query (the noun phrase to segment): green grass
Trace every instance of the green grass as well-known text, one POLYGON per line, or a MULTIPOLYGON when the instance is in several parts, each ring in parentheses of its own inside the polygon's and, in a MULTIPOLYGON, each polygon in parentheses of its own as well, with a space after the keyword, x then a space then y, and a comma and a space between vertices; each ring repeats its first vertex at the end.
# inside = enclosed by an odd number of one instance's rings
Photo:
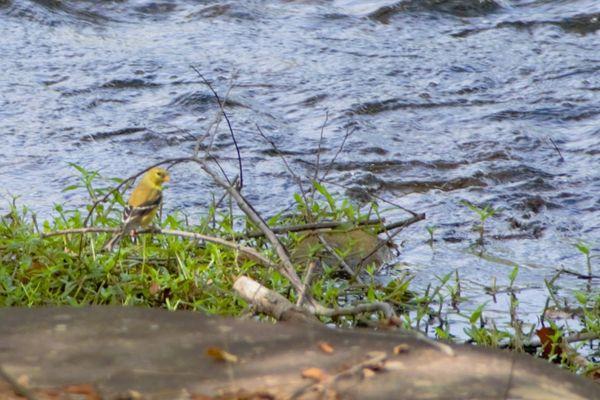
MULTIPOLYGON (((92 209, 89 226, 118 227, 124 198, 116 192, 95 208, 69 209, 57 204, 51 219, 39 223, 34 213, 15 199, 7 205, 10 212, 0 217, 0 306, 89 305, 121 305, 196 310, 219 315, 238 316, 248 311, 248 305, 234 293, 233 284, 238 276, 246 275, 295 302, 295 294, 286 280, 279 272, 256 264, 230 248, 173 236, 141 235, 136 243, 125 237, 117 251, 109 252, 101 250, 111 233, 76 234, 46 237, 39 233, 83 227, 88 213, 92 209)), ((477 345, 523 349, 522 341, 533 337, 533 329, 527 334, 523 333, 516 316, 518 304, 515 297, 510 304, 511 326, 502 329, 485 317, 486 303, 469 310, 459 310, 464 299, 461 295, 461 281, 457 271, 435 278, 427 288, 419 291, 412 286, 413 276, 407 272, 399 274, 384 285, 376 278, 378 266, 372 263, 363 266, 360 282, 342 273, 334 257, 326 257, 324 245, 297 231, 279 237, 295 259, 298 275, 303 276, 310 261, 316 257, 323 262, 309 289, 317 301, 328 307, 340 307, 359 302, 387 301, 401 317, 405 328, 423 330, 441 339, 455 340, 451 333, 451 319, 462 318, 467 325, 464 338, 477 345), (452 309, 455 313, 453 318, 447 318, 452 309)), ((314 183, 312 193, 294 196, 292 210, 271 216, 267 221, 271 226, 294 225, 318 221, 338 221, 344 224, 327 238, 335 247, 337 258, 356 259, 356 249, 375 237, 376 226, 356 229, 358 222, 380 217, 382 211, 375 202, 359 207, 346 199, 336 199, 322 184, 314 183)), ((163 215, 160 224, 162 228, 190 231, 218 237, 225 237, 257 229, 243 217, 233 213, 232 208, 212 205, 202 218, 193 218, 181 213, 163 215)), ((600 335, 600 293, 589 291, 574 293, 581 333, 600 335)), ((119 179, 102 177, 99 173, 74 166, 79 175, 78 183, 64 189, 86 192, 91 203, 108 194, 119 179)), ((321 319, 342 326, 378 326, 377 314, 321 319)), ((244 240, 246 244, 277 263, 271 247, 263 237, 244 240)), ((490 206, 482 208, 469 206, 478 216, 480 240, 483 244, 485 221, 497 211, 490 206)), ((564 308, 563 299, 556 297, 556 282, 545 280, 553 307, 564 308)), ((507 274, 509 285, 502 290, 511 295, 519 271, 516 266, 507 274)), ((577 247, 585 256, 586 270, 592 271, 590 247, 581 245, 577 247)), ((599 353, 593 350, 586 353, 592 362, 599 353)), ((434 229, 432 224, 428 229, 432 244, 434 229)), ((598 364, 591 362, 585 369, 597 368, 598 364)), ((570 365, 571 369, 582 372, 581 368, 570 365)))

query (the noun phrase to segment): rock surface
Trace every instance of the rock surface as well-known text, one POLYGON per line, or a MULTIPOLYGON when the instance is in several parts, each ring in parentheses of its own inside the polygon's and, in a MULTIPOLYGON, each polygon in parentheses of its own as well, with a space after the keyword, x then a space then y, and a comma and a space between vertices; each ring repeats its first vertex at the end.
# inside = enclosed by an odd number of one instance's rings
POLYGON ((139 308, 94 307, 90 308, 0 308, 0 362, 4 375, 0 380, 0 399, 18 399, 14 387, 24 387, 32 398, 97 399, 290 399, 336 398, 343 399, 495 399, 591 400, 600 399, 600 386, 545 362, 525 355, 466 346, 452 346, 454 356, 429 342, 398 331, 381 332, 331 329, 315 325, 258 323, 254 321, 206 316, 198 313, 139 308))

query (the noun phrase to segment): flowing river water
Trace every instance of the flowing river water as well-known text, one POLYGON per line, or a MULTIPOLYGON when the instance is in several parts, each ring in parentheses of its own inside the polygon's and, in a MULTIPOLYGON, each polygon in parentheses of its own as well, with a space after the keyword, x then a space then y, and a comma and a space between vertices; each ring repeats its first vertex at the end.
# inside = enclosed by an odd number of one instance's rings
MULTIPOLYGON (((495 278, 498 285, 506 284, 513 265, 519 265, 519 314, 526 322, 535 323, 548 297, 544 284, 562 266, 585 274, 585 258, 573 245, 582 239, 598 254, 600 241, 600 1, 596 0, 319 0, 292 1, 126 0, 118 1, 0 0, 0 170, 3 196, 19 195, 23 203, 42 213, 50 213, 54 203, 82 204, 83 193, 60 191, 76 179, 69 161, 111 176, 127 176, 161 158, 190 155, 197 137, 207 130, 217 109, 210 93, 189 66, 196 66, 224 97, 232 84, 227 105, 245 163, 247 196, 265 213, 286 207, 297 188, 277 156, 257 133, 256 124, 286 153, 292 168, 302 175, 313 174, 322 123, 328 113, 320 159, 330 161, 348 129, 354 130, 328 177, 339 185, 330 189, 360 201, 366 191, 427 215, 427 220, 406 230, 400 237, 401 252, 389 274, 406 268, 415 275, 414 285, 421 287, 456 269, 460 272, 467 311, 488 300, 487 316, 507 316, 507 297, 494 303, 482 288, 495 278), (474 251, 476 215, 460 203, 464 200, 502 210, 487 222, 488 242, 483 255, 474 251), (425 226, 436 226, 434 246, 429 246, 425 226)), ((190 167, 176 167, 166 197, 166 208, 202 214, 214 188, 207 177, 190 167)), ((215 140, 215 152, 235 174, 234 148, 224 128, 215 140)), ((561 295, 586 289, 587 281, 567 277, 561 280, 561 295)), ((392 211, 391 217, 403 218, 401 211, 392 211)))

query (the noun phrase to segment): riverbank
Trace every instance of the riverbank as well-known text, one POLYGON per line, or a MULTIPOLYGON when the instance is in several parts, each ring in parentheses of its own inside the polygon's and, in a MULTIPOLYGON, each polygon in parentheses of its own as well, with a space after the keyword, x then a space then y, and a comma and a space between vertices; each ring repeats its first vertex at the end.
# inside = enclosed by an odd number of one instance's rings
MULTIPOLYGON (((368 326, 377 329, 395 327, 419 331, 434 338, 526 352, 555 360, 571 371, 592 377, 597 377, 596 355, 600 334, 600 296, 592 288, 593 276, 588 290, 574 293, 578 303, 565 305, 554 295, 562 280, 571 278, 566 271, 558 272, 553 279, 544 281, 548 289, 547 306, 539 312, 540 324, 526 324, 520 314, 518 297, 525 288, 519 285, 519 266, 511 268, 507 284, 481 288, 493 298, 507 296, 511 299, 500 318, 510 320, 505 325, 494 317, 498 312, 486 303, 471 305, 461 292, 464 278, 459 272, 435 278, 424 292, 413 286, 410 271, 385 273, 399 265, 386 263, 387 257, 406 226, 420 222, 424 216, 414 215, 403 221, 386 221, 379 205, 372 203, 359 207, 344 199, 335 199, 323 185, 315 184, 312 191, 296 195, 293 207, 269 219, 261 228, 252 220, 250 206, 248 215, 232 213, 233 208, 213 205, 205 218, 193 224, 185 214, 164 215, 160 226, 139 235, 135 244, 128 239, 114 252, 102 251, 103 244, 119 229, 122 197, 113 187, 115 181, 80 168, 81 182, 71 190, 82 189, 89 191, 91 205, 84 211, 56 207, 56 218, 41 222, 26 208, 14 201, 10 213, 2 217, 0 227, 0 247, 2 251, 0 304, 4 306, 93 305, 123 305, 199 311, 217 315, 238 316, 255 314, 261 319, 289 319, 290 315, 301 315, 320 323, 345 327, 368 326), (465 327, 462 336, 452 335, 458 324, 465 327), (563 324, 565 318, 576 323, 563 324), (248 285, 255 288, 249 296, 248 285)), ((485 255, 485 219, 481 219, 478 232, 479 250, 485 255)), ((489 208, 474 208, 484 214, 492 214, 489 208)), ((230 186, 232 198, 238 198, 236 187, 230 186)), ((118 180, 120 186, 126 187, 126 181, 118 180)))

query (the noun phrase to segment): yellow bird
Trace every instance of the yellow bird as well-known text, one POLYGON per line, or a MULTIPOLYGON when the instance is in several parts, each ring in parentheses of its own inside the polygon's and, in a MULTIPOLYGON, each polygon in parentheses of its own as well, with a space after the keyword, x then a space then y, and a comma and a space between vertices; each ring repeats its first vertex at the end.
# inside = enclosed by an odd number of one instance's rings
POLYGON ((123 226, 120 232, 116 233, 107 243, 104 247, 105 250, 111 251, 124 235, 131 233, 135 234, 135 231, 138 227, 147 228, 154 218, 162 202, 162 185, 170 180, 170 175, 164 168, 156 167, 148 171, 133 191, 123 212, 123 226))

